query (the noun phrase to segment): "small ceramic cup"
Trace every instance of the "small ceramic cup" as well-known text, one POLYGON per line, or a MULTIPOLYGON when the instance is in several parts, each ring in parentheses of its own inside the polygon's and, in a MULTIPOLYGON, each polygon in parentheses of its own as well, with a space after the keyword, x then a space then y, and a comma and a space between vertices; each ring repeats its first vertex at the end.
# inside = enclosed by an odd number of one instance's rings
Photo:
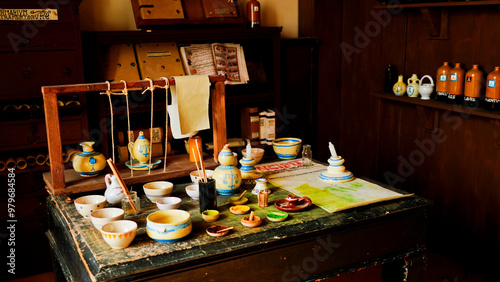
POLYGON ((129 220, 118 220, 105 224, 100 231, 104 239, 112 248, 116 249, 120 249, 128 247, 135 238, 138 226, 136 222, 129 220))
POLYGON ((99 230, 106 224, 110 222, 118 220, 122 220, 124 217, 124 210, 119 208, 104 208, 95 211, 90 214, 91 221, 94 226, 95 227, 99 230))
POLYGON ((171 193, 173 189, 173 183, 166 181, 153 181, 155 182, 150 182, 143 185, 144 192, 149 199, 154 203, 158 198, 165 197, 171 194, 171 193))
POLYGON ((180 207, 182 200, 181 198, 177 197, 163 197, 158 199, 157 198, 156 203, 157 207, 161 210, 166 210, 177 209, 180 207))
POLYGON ((85 218, 90 219, 90 215, 93 211, 104 208, 106 205, 107 200, 105 196, 99 195, 89 195, 87 196, 83 196, 78 198, 74 201, 77 211, 85 218))
POLYGON ((199 188, 198 184, 194 184, 190 185, 187 185, 185 189, 187 194, 194 200, 199 200, 199 188))
MULTIPOLYGON (((190 177, 193 183, 198 183, 201 178, 197 171, 193 171, 190 173, 190 177)), ((205 171, 207 178, 212 178, 214 171, 212 170, 205 170, 205 171)))

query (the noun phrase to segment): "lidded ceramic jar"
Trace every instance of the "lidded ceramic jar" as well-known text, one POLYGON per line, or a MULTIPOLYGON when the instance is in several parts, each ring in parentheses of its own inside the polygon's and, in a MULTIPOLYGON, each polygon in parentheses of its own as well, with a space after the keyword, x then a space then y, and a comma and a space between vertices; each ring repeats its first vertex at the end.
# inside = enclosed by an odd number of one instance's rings
POLYGON ((485 108, 491 110, 498 110, 500 107, 500 66, 496 66, 494 70, 488 74, 486 81, 485 104, 485 108))
POLYGON ((224 195, 231 195, 236 193, 241 185, 242 181, 241 173, 239 169, 234 165, 235 161, 234 160, 235 157, 230 149, 229 149, 227 143, 220 152, 218 156, 218 159, 221 165, 217 167, 214 171, 212 178, 216 180, 216 189, 219 194, 224 195))
POLYGON ((471 107, 478 107, 479 105, 481 95, 484 76, 483 72, 479 69, 478 65, 473 65, 472 69, 471 69, 465 74, 464 97, 464 105, 471 107))
POLYGON ((451 67, 448 64, 448 62, 444 62, 442 66, 438 68, 437 72, 436 81, 436 100, 439 101, 446 101, 449 93, 449 76, 451 71, 451 67))
POLYGON ((462 102, 464 89, 464 77, 465 71, 461 68, 460 63, 456 63, 454 68, 450 70, 449 92, 447 102, 453 104, 459 104, 462 102))
POLYGON ((399 75, 398 78, 398 82, 396 82, 393 86, 393 91, 396 96, 401 96, 405 94, 406 90, 406 85, 403 81, 403 75, 399 75))
POLYGON ((97 176, 106 166, 106 161, 105 157, 101 153, 94 151, 93 146, 95 142, 93 141, 89 141, 78 144, 82 147, 83 151, 75 156, 73 160, 73 166, 74 170, 84 177, 90 177, 97 176))

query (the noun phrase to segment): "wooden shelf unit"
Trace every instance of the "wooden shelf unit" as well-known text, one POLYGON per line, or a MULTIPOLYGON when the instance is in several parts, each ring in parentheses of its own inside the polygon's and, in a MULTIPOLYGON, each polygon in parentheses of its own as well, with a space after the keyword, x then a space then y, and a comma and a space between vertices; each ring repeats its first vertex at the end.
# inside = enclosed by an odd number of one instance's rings
MULTIPOLYGON (((104 188, 104 182, 98 178, 84 178, 78 175, 76 177, 73 169, 65 171, 61 151, 62 153, 61 135, 57 103, 58 95, 62 96, 77 92, 100 92, 108 90, 108 83, 91 83, 89 84, 61 85, 57 86, 46 86, 42 87, 42 91, 45 107, 45 117, 46 121, 49 155, 51 162, 51 172, 44 174, 44 179, 51 192, 55 195, 70 194, 101 189, 104 188)), ((207 163, 207 167, 213 168, 218 162, 217 158, 218 154, 226 142, 225 88, 224 84, 225 78, 221 76, 210 76, 211 87, 212 121, 214 148, 213 161, 207 163)), ((195 169, 186 156, 178 155, 180 156, 167 157, 167 172, 163 172, 163 168, 157 168, 148 175, 134 171, 134 178, 127 178, 123 174, 126 184, 130 184, 155 180, 173 178, 182 176, 186 176, 195 169)), ((150 86, 150 81, 147 80, 127 82, 127 88, 144 88, 150 86)), ((109 84, 109 90, 122 90, 124 86, 124 82, 115 82, 109 84)), ((153 85, 162 86, 166 84, 165 80, 153 80, 153 85)), ((175 79, 169 79, 169 85, 175 85, 175 79)), ((129 170, 124 168, 120 173, 124 173, 129 170)))
POLYGON ((403 103, 410 104, 448 111, 454 111, 452 112, 462 113, 494 119, 500 119, 500 112, 489 111, 481 108, 470 108, 462 106, 463 105, 449 104, 444 102, 440 102, 433 100, 423 100, 419 98, 413 98, 406 96, 397 96, 393 94, 389 93, 371 93, 371 95, 382 99, 400 102, 403 103))
POLYGON ((435 2, 423 3, 405 4, 391 5, 383 4, 379 4, 374 7, 377 8, 389 8, 393 7, 402 8, 415 8, 438 7, 452 7, 471 6, 475 6, 496 5, 500 5, 500 1, 492 0, 490 1, 468 1, 446 2, 435 2))

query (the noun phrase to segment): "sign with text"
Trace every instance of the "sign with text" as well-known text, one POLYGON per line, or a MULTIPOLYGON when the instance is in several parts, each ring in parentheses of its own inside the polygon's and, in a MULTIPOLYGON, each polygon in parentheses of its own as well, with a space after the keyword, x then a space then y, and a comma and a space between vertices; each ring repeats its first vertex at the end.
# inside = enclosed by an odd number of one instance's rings
POLYGON ((0 8, 0 20, 17 21, 39 21, 54 20, 58 20, 58 13, 57 9, 4 9, 0 8))

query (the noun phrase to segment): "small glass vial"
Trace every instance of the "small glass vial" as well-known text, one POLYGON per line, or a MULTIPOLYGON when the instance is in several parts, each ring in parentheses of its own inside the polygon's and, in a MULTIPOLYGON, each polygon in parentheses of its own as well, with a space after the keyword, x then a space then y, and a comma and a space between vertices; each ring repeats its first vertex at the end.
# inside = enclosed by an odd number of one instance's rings
POLYGON ((137 191, 132 191, 131 190, 130 195, 126 195, 122 198, 121 202, 121 206, 125 213, 125 215, 135 215, 139 213, 141 208, 140 207, 140 199, 137 195, 137 191), (134 202, 135 207, 135 211, 130 202, 130 201, 134 202))
POLYGON ((303 145, 303 149, 302 153, 303 163, 304 166, 312 166, 312 156, 311 145, 303 145))

